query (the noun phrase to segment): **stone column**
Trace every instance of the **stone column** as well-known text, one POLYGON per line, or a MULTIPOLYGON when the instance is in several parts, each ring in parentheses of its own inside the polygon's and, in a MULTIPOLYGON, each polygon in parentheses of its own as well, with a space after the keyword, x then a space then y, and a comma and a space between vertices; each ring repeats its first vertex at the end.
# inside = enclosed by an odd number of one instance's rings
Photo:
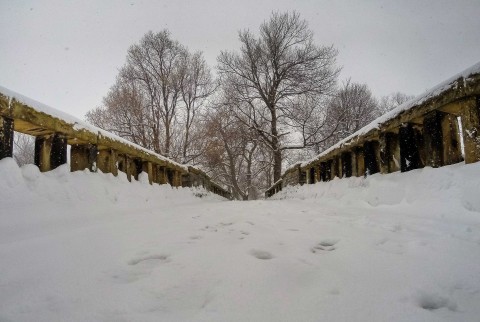
POLYGON ((0 116, 0 159, 8 157, 13 157, 13 148, 14 128, 14 120, 6 117, 0 116))

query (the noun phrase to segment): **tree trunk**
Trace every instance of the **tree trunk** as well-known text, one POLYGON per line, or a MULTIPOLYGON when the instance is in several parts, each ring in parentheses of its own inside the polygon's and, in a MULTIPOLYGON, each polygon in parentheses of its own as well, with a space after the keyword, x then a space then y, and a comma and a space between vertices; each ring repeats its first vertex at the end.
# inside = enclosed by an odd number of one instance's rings
POLYGON ((280 148, 280 143, 278 138, 277 123, 276 112, 275 108, 272 103, 272 105, 270 108, 272 119, 271 123, 272 145, 273 159, 274 157, 273 171, 274 183, 281 179, 282 164, 282 152, 280 148))

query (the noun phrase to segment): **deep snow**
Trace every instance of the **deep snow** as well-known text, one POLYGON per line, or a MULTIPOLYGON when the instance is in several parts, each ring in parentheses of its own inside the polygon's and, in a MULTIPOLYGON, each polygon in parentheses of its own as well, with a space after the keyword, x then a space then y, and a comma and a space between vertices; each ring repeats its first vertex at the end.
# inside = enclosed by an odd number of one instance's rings
POLYGON ((286 189, 269 200, 242 202, 226 201, 200 190, 174 189, 167 186, 149 186, 144 177, 140 182, 129 183, 124 176, 116 178, 109 174, 82 172, 70 173, 66 165, 43 175, 32 164, 18 169, 13 159, 2 159, 0 165, 0 321, 480 321, 480 164, 450 166, 438 169, 427 168, 402 174, 374 175, 368 178, 352 178, 286 189))

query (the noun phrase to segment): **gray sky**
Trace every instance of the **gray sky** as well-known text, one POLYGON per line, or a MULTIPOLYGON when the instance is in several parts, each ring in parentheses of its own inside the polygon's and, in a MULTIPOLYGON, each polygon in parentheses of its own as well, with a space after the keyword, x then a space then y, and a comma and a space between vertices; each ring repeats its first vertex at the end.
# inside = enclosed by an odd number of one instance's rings
POLYGON ((143 1, 139 0, 121 1, 40 1, 0 0, 0 85, 83 119, 87 111, 101 104, 102 98, 113 83, 119 67, 124 64, 128 46, 139 41, 148 30, 157 31, 168 28, 173 37, 192 50, 202 50, 212 69, 220 50, 238 50, 237 30, 247 28, 255 32, 263 21, 268 19, 272 11, 297 10, 314 31, 317 44, 333 44, 339 51, 338 64, 343 67, 341 79, 351 77, 353 81, 367 83, 377 97, 396 91, 417 95, 447 78, 480 61, 480 0, 441 1, 391 1, 275 0, 271 1, 253 0, 143 1))

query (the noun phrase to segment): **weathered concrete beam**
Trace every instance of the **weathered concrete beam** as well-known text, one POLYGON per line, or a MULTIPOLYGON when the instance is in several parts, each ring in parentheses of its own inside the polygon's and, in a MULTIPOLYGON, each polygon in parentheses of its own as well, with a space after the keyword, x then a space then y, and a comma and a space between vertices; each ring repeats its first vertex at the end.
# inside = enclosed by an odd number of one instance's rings
POLYGON ((466 164, 472 163, 480 161, 480 97, 475 97, 477 98, 472 98, 462 103, 461 116, 463 136, 464 141, 465 159, 466 164))
POLYGON ((92 172, 96 171, 96 167, 97 153, 98 153, 96 145, 90 144, 75 144, 71 145, 70 156, 70 160, 71 171, 82 171, 88 168, 92 172))
POLYGON ((13 157, 13 148, 14 128, 14 120, 9 118, 0 116, 0 159, 8 157, 13 157))

